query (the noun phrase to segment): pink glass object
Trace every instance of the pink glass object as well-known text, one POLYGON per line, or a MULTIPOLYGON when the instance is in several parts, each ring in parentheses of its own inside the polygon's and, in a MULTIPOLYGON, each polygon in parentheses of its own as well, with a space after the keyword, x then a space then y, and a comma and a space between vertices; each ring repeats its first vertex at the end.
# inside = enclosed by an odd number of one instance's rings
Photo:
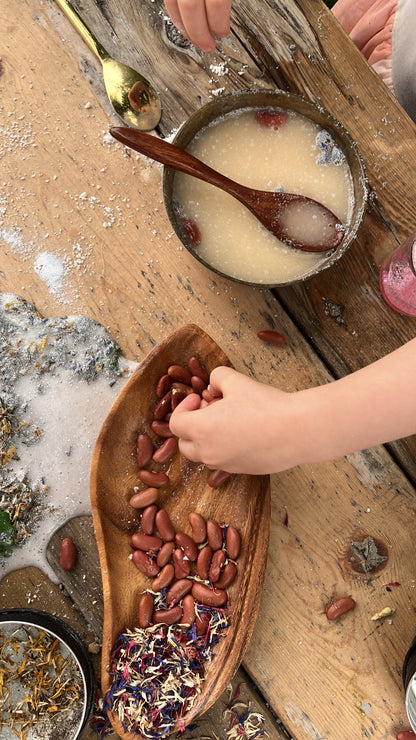
POLYGON ((410 316, 416 316, 416 232, 414 232, 385 260, 381 267, 379 280, 381 292, 385 300, 391 308, 402 314, 410 316))

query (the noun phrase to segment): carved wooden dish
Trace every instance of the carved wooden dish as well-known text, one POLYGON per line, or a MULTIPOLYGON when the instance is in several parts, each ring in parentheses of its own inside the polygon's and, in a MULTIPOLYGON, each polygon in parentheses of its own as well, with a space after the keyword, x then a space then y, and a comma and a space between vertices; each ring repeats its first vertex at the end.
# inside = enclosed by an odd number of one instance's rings
MULTIPOLYGON (((113 405, 101 429, 92 456, 90 483, 92 511, 102 573, 104 602, 104 614, 102 652, 102 690, 104 695, 112 685, 108 668, 113 647, 120 633, 137 626, 138 603, 143 592, 150 587, 151 580, 137 569, 129 557, 131 553, 131 535, 139 530, 140 512, 129 505, 134 486, 146 488, 139 480, 136 456, 137 434, 146 431, 158 445, 162 441, 151 430, 154 409, 157 403, 156 386, 158 380, 172 363, 186 365, 190 356, 197 356, 210 373, 216 366, 231 364, 216 343, 196 325, 186 325, 173 333, 153 349, 132 375, 113 405)), ((158 506, 166 509, 176 530, 191 533, 187 514, 196 510, 204 516, 235 527, 240 531, 242 543, 236 578, 228 589, 229 601, 226 612, 230 625, 216 646, 214 659, 206 664, 202 690, 190 711, 182 718, 186 726, 211 706, 225 689, 240 663, 252 633, 260 601, 268 547, 270 511, 270 476, 234 475, 218 488, 212 488, 206 483, 210 471, 203 466, 191 463, 178 452, 171 462, 163 465, 151 463, 152 469, 169 473, 169 486, 159 489, 158 506)), ((124 731, 118 716, 110 712, 110 719, 116 732, 123 738, 133 740, 141 735, 124 731)))

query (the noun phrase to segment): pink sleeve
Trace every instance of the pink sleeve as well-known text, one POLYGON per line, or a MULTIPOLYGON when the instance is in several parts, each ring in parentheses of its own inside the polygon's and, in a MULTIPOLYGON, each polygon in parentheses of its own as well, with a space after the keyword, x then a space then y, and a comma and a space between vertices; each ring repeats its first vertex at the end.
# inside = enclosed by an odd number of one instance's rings
POLYGON ((392 57, 392 35, 394 19, 398 0, 338 0, 332 8, 333 13, 351 39, 388 86, 392 89, 391 61, 392 57))

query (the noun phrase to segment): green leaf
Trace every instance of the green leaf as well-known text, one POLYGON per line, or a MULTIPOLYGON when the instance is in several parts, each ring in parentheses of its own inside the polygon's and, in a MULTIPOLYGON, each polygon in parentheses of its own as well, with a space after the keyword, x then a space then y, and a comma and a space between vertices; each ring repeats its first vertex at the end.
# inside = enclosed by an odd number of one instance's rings
POLYGON ((15 532, 9 513, 5 511, 0 511, 0 556, 9 555, 11 554, 13 548, 15 536, 15 532))

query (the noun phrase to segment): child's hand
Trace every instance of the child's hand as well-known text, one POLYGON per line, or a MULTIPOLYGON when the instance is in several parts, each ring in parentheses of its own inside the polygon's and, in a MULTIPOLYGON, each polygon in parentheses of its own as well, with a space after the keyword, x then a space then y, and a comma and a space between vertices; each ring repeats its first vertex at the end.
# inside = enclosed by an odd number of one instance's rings
POLYGON ((292 395, 253 380, 231 368, 219 367, 211 373, 209 391, 220 398, 207 404, 195 394, 190 395, 180 403, 173 413, 170 422, 171 431, 179 438, 179 447, 183 455, 191 460, 205 463, 208 467, 233 472, 256 474, 270 472, 278 467, 286 467, 279 450, 276 456, 275 436, 282 436, 282 427, 280 423, 277 409, 283 410, 292 395))
POLYGON ((206 52, 212 52, 215 48, 215 37, 226 37, 230 30, 230 16, 232 0, 165 0, 165 6, 171 20, 181 33, 196 47, 206 52))

